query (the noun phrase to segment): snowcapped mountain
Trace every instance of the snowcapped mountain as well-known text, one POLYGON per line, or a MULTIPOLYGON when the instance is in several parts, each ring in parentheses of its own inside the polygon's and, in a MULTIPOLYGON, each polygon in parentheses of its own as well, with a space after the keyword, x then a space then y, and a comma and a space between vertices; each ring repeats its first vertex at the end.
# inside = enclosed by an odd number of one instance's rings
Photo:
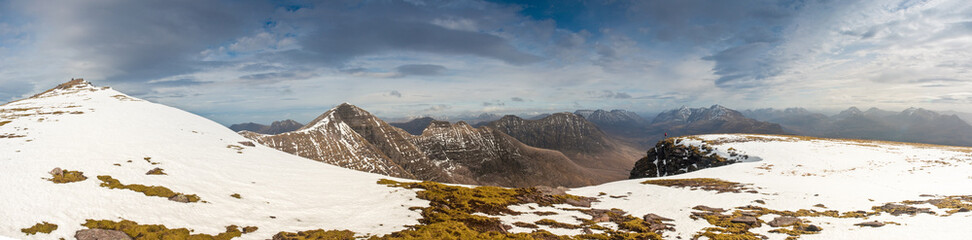
POLYGON ((374 183, 387 176, 355 171, 305 159, 260 145, 254 145, 247 139, 217 123, 184 111, 134 98, 106 87, 95 87, 82 80, 75 80, 29 98, 0 105, 0 235, 21 239, 72 239, 86 219, 117 221, 123 219, 145 224, 163 224, 171 228, 191 228, 197 233, 217 235, 231 225, 259 227, 256 232, 244 234, 239 239, 267 239, 281 231, 295 231, 321 228, 350 230, 361 233, 386 234, 416 223, 421 216, 408 207, 427 205, 426 201, 415 198, 415 191, 389 188, 374 183), (165 194, 158 189, 142 189, 134 184, 164 187, 172 191, 198 197, 198 202, 183 203, 145 194, 165 194), (55 178, 50 172, 55 168, 82 172, 87 179, 79 182, 55 183, 46 179, 55 178), (20 230, 42 222, 56 224, 59 228, 48 234, 25 235, 20 230), (102 187, 108 183, 98 178, 115 179, 132 189, 102 187), (163 169, 163 175, 146 175, 155 168, 163 169))
POLYGON ((664 133, 675 136, 699 134, 722 133, 752 133, 783 134, 783 129, 777 124, 763 122, 748 118, 744 116, 739 112, 719 105, 714 105, 708 108, 691 108, 683 107, 660 113, 653 120, 649 128, 652 135, 660 135, 664 133))
POLYGON ((623 133, 637 131, 642 129, 647 126, 648 122, 636 113, 620 109, 617 109, 609 111, 599 109, 597 110, 578 110, 573 113, 581 116, 593 123, 606 132, 617 135, 626 135, 623 133))
POLYGON ((229 127, 231 129, 238 132, 241 131, 248 131, 263 134, 278 134, 287 132, 294 131, 304 126, 304 125, 298 122, 293 120, 288 119, 281 121, 276 121, 272 122, 269 126, 252 122, 248 123, 234 124, 229 127))
POLYGON ((632 146, 609 137, 594 124, 575 114, 569 113, 555 113, 547 117, 537 120, 528 120, 512 115, 505 116, 499 120, 488 123, 486 126, 496 129, 513 137, 529 146, 560 151, 578 165, 598 171, 602 181, 618 180, 627 176, 634 161, 642 155, 641 151, 632 146))
POLYGON ((452 124, 434 121, 420 135, 416 136, 389 124, 358 107, 345 103, 330 110, 297 131, 275 135, 264 135, 247 132, 240 133, 262 144, 304 157, 353 169, 397 177, 451 183, 487 185, 516 186, 552 185, 557 186, 581 186, 605 182, 606 180, 594 177, 586 168, 579 167, 561 153, 527 146, 501 132, 488 128, 477 129, 463 122, 452 124))

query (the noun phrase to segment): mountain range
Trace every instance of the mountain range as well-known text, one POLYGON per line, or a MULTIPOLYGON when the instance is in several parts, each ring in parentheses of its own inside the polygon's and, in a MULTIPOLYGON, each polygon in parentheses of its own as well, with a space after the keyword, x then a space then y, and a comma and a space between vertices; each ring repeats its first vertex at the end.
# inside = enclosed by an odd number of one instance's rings
POLYGON ((250 122, 248 123, 234 124, 228 127, 232 130, 238 132, 241 131, 247 131, 264 134, 278 134, 293 131, 299 129, 305 125, 293 120, 288 119, 281 121, 276 121, 272 122, 269 126, 261 124, 250 122))
POLYGON ((788 132, 800 135, 821 137, 867 139, 924 143, 965 146, 972 146, 972 126, 954 114, 947 115, 920 108, 909 108, 899 112, 889 111, 873 108, 863 111, 855 107, 851 107, 832 116, 811 112, 802 108, 746 110, 745 114, 756 119, 780 124, 788 132))
MULTIPOLYGON (((389 124, 358 107, 345 103, 326 112, 305 126, 295 131, 272 135, 268 135, 245 131, 239 133, 260 143, 296 155, 352 169, 405 178, 452 183, 509 186, 531 186, 540 185, 563 186, 580 186, 594 184, 623 178, 624 176, 600 174, 577 164, 561 152, 529 146, 506 134, 489 127, 474 128, 464 122, 451 123, 431 120, 418 136, 389 124)), ((631 168, 627 166, 617 166, 616 172, 631 168)), ((628 159, 632 165, 636 158, 628 159)))

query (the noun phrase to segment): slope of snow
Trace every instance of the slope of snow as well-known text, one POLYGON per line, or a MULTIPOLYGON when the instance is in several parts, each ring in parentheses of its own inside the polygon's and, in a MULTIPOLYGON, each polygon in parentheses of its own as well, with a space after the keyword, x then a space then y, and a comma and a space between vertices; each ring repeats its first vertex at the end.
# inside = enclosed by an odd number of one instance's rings
POLYGON ((0 122, 9 121, 0 128, 0 153, 0 236, 28 239, 71 239, 85 219, 130 220, 145 224, 163 224, 171 228, 190 227, 197 233, 215 234, 224 231, 227 225, 258 226, 259 231, 243 235, 240 239, 268 239, 277 232, 317 229, 347 229, 362 234, 386 234, 417 223, 418 213, 407 209, 411 206, 427 206, 428 202, 415 198, 414 191, 375 184, 378 179, 390 177, 349 170, 298 157, 259 145, 248 147, 239 143, 249 140, 210 120, 173 108, 129 97, 108 88, 96 88, 85 84, 73 88, 55 90, 34 98, 13 102, 0 106, 0 122), (178 192, 197 195, 205 202, 182 203, 127 190, 100 187, 97 175, 110 175, 123 183, 163 186, 178 192), (47 172, 56 167, 84 172, 88 180, 58 185, 43 179, 51 176, 47 172), (25 235, 19 230, 43 221, 56 224, 60 227, 51 234, 25 235), (162 167, 167 175, 146 175, 147 170, 162 167), (230 197, 235 193, 241 194, 242 200, 230 197))
MULTIPOLYGON (((687 239, 705 227, 712 227, 706 221, 689 219, 691 208, 697 205, 729 209, 749 205, 753 205, 779 210, 796 210, 803 209, 851 211, 860 210, 870 211, 872 206, 879 206, 885 203, 928 199, 921 194, 943 195, 972 195, 972 148, 945 147, 874 142, 818 139, 808 140, 778 136, 756 135, 704 135, 684 139, 683 144, 701 144, 701 140, 726 143, 709 145, 719 150, 731 148, 762 160, 745 162, 667 177, 659 179, 715 178, 752 185, 760 193, 725 193, 641 184, 645 179, 627 180, 589 187, 574 189, 568 193, 593 197, 602 192, 607 193, 591 207, 604 209, 621 208, 636 216, 652 213, 675 219, 676 232, 670 234, 687 239), (610 195, 626 196, 622 198, 604 197, 610 195), (813 207, 821 203, 828 208, 813 207), (764 200, 765 205, 753 201, 764 200)), ((905 215, 895 217, 885 213, 868 220, 895 221, 903 225, 890 225, 879 228, 864 228, 852 225, 863 219, 805 218, 826 229, 818 234, 801 236, 801 239, 952 239, 972 233, 972 213, 959 213, 946 217, 921 214, 913 217, 905 215)), ((784 239, 786 234, 759 232, 775 239, 784 239)), ((773 229, 765 225, 753 231, 773 229)))

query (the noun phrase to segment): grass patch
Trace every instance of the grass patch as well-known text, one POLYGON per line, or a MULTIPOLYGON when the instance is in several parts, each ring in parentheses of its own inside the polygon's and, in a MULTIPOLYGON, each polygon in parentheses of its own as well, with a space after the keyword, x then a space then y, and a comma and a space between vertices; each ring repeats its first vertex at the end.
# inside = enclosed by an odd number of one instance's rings
POLYGON ((574 229, 578 229, 582 227, 583 226, 572 224, 562 223, 554 220, 548 219, 543 219, 536 221, 534 224, 548 226, 554 228, 574 229))
POLYGON ((53 177, 45 179, 55 183, 61 184, 66 183, 77 182, 82 181, 87 179, 87 177, 83 175, 83 172, 77 171, 63 170, 59 168, 56 168, 49 172, 53 177))
POLYGON ((670 187, 674 187, 689 188, 693 190, 697 190, 699 189, 709 191, 716 191, 719 193, 731 192, 735 193, 739 193, 743 191, 754 191, 751 189, 747 188, 745 184, 717 179, 711 178, 690 178, 688 179, 665 179, 647 180, 640 183, 645 184, 649 184, 670 187))
POLYGON ((229 195, 234 198, 241 199, 241 195, 237 193, 232 193, 234 194, 229 195))
POLYGON ((126 185, 108 175, 99 175, 97 178, 103 182, 99 185, 111 189, 125 189, 142 193, 147 196, 155 196, 168 198, 174 201, 173 198, 178 198, 179 195, 184 196, 188 202, 198 202, 200 199, 196 194, 184 194, 175 192, 165 187, 159 186, 148 186, 137 184, 132 184, 126 185))
POLYGON ((190 234, 192 231, 185 228, 170 229, 163 225, 155 225, 139 224, 135 222, 127 220, 122 220, 118 222, 107 220, 95 220, 87 219, 83 226, 92 229, 97 229, 116 230, 122 232, 136 240, 157 240, 180 239, 205 240, 229 240, 241 236, 243 232, 235 225, 227 226, 226 231, 215 236, 207 234, 190 234))
POLYGON ((20 231, 28 235, 33 235, 39 233, 43 233, 48 234, 59 228, 56 224, 49 223, 45 221, 45 222, 35 224, 32 227, 20 229, 22 230, 20 231))

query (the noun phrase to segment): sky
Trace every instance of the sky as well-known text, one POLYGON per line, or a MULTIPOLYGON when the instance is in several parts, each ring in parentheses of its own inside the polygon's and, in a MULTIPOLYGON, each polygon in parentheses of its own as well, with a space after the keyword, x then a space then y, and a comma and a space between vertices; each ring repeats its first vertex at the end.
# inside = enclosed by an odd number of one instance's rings
POLYGON ((183 109, 225 124, 293 119, 305 122, 345 101, 385 118, 396 119, 424 116, 445 118, 485 113, 524 114, 595 109, 623 109, 647 113, 684 106, 697 107, 719 104, 736 109, 803 107, 810 109, 879 108, 898 111, 910 107, 972 112, 972 4, 965 0, 777 1, 667 1, 637 0, 583 1, 572 0, 528 1, 433 0, 317 1, 76 0, 72 1, 24 0, 0 0, 0 103, 26 97, 74 78, 83 78, 99 86, 109 86, 133 96, 183 109))

